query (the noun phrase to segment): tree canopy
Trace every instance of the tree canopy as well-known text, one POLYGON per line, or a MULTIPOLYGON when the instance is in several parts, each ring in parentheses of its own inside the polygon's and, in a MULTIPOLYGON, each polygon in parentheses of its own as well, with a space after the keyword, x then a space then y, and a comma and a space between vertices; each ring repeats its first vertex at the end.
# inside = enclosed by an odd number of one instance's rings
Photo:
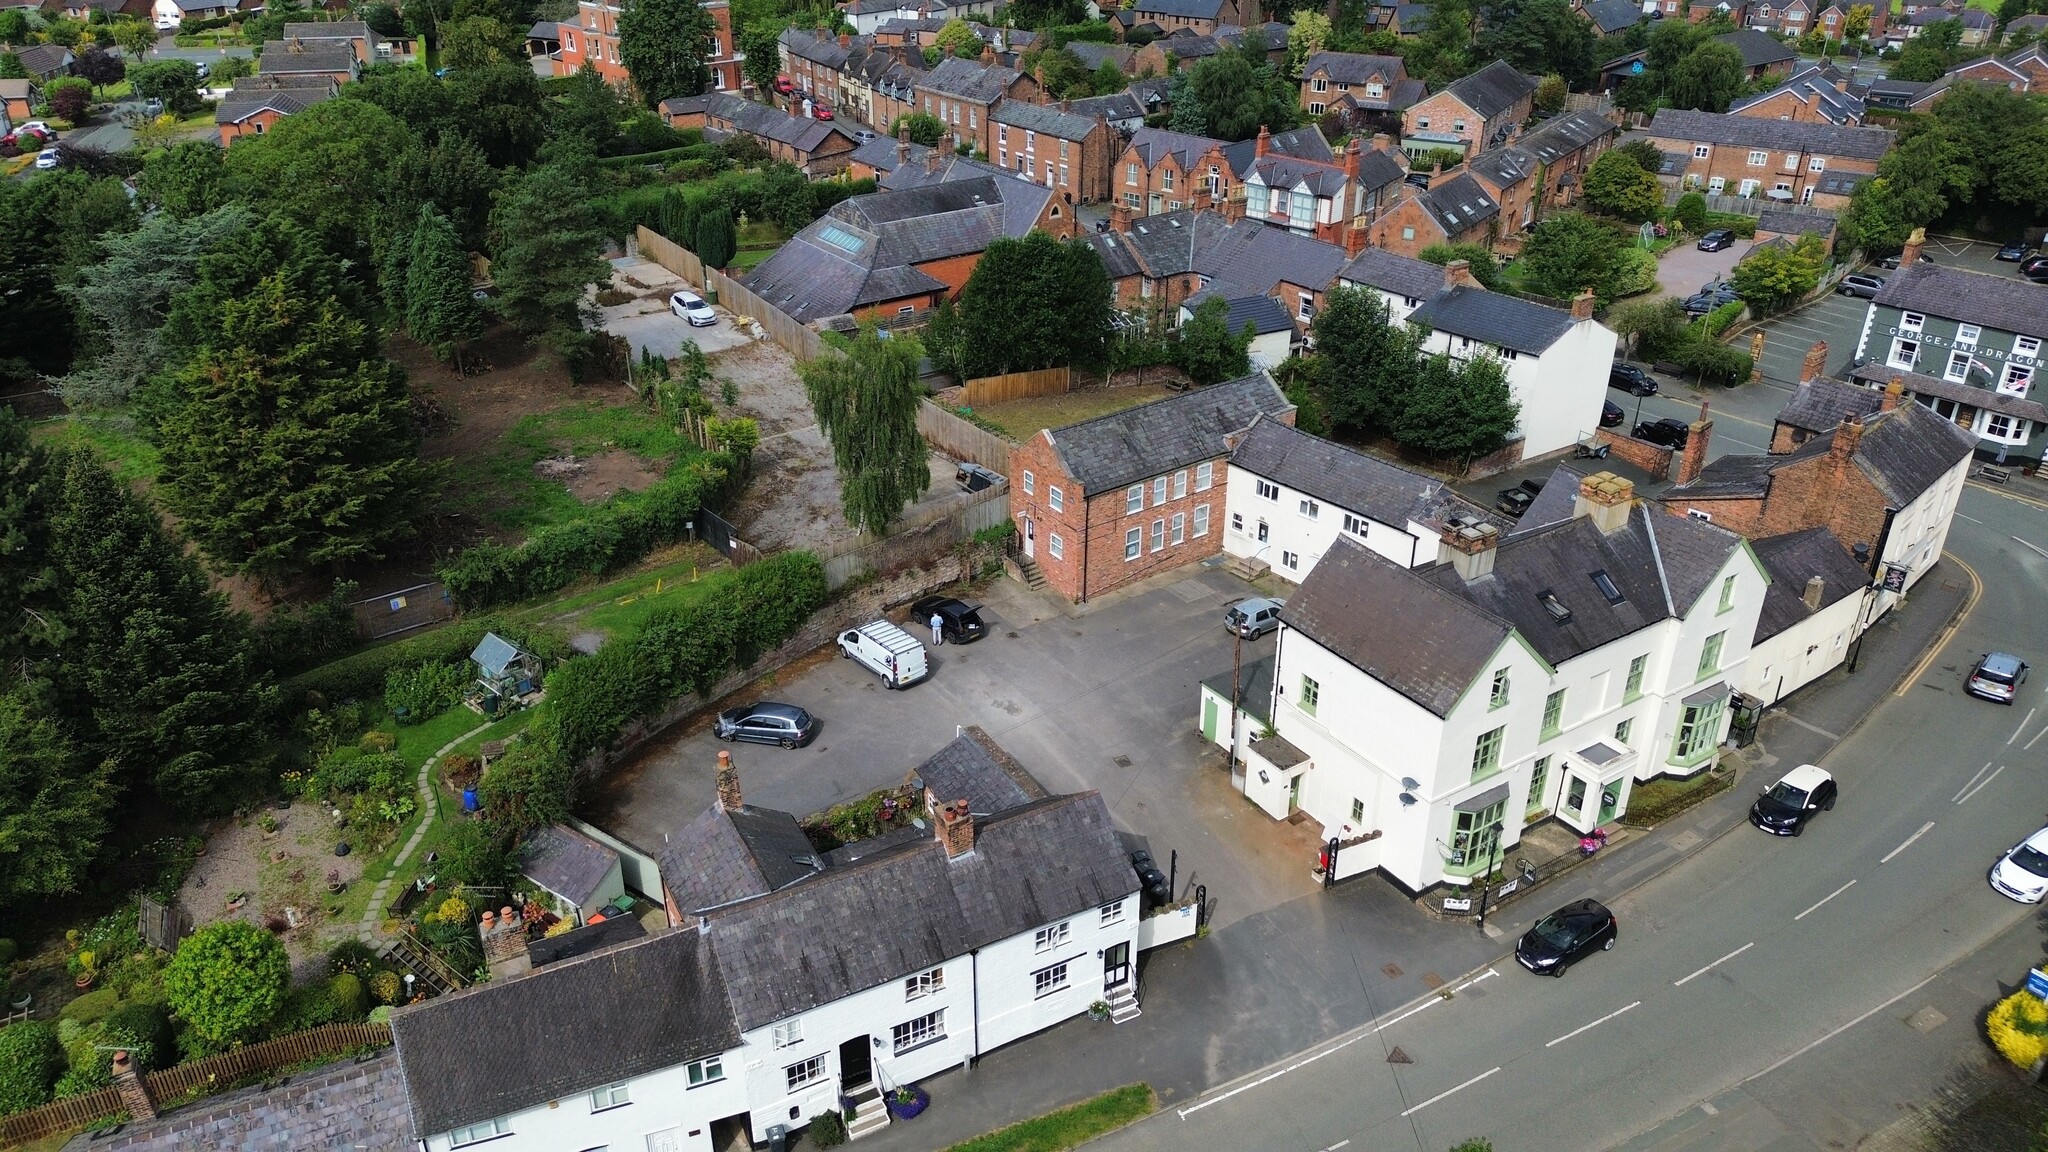
POLYGON ((1517 426, 1520 405, 1512 399, 1504 363, 1490 354, 1456 362, 1445 352, 1424 357, 1389 430, 1400 444, 1465 463, 1504 445, 1517 426))
POLYGON ((988 246, 958 297, 959 335, 954 345, 959 372, 968 378, 1102 360, 1111 331, 1112 290, 1097 253, 1083 242, 1058 240, 1035 230, 1020 239, 999 238, 988 246))
POLYGON ((290 979, 290 960, 281 941, 259 927, 242 920, 224 920, 204 926, 181 942, 164 973, 164 989, 169 1005, 189 1026, 212 1043, 223 1047, 258 1036, 283 1007, 290 979))
POLYGON ((1338 426, 1355 433, 1392 424, 1398 418, 1420 345, 1416 335, 1406 326, 1393 320, 1387 306, 1374 291, 1339 286, 1328 291, 1313 324, 1317 358, 1323 362, 1326 387, 1324 399, 1328 415, 1338 426))
MULTIPOLYGON (((1267 61, 1256 37, 1239 48, 1216 53, 1187 69, 1187 86, 1203 119, 1204 135, 1227 141, 1246 140, 1256 135, 1261 128, 1277 131, 1293 127, 1299 121, 1298 88, 1283 79, 1267 61)), ((1181 118, 1176 107, 1176 123, 1181 118)))
POLYGON ((642 99, 651 107, 668 98, 699 95, 711 86, 711 74, 704 61, 715 27, 711 15, 695 0, 629 0, 618 16, 619 53, 642 99))
POLYGON ((1198 305, 1180 327, 1175 361, 1196 384, 1207 385, 1244 376, 1250 372, 1249 348, 1255 336, 1250 324, 1235 332, 1228 327, 1227 302, 1220 296, 1213 296, 1198 305))
POLYGON ((880 536, 930 486, 929 451, 915 425, 921 394, 918 365, 922 352, 916 341, 904 338, 885 339, 871 328, 854 337, 845 356, 825 356, 799 365, 809 399, 830 444, 840 478, 842 510, 850 526, 880 536))
POLYGON ((1568 86, 1586 88, 1596 79, 1598 66, 1596 38, 1591 22, 1574 10, 1568 0, 1494 0, 1484 5, 1475 47, 1479 60, 1504 59, 1524 73, 1540 76, 1550 72, 1561 76, 1568 86))
POLYGON ((1610 297, 1622 241, 1612 228, 1582 214, 1567 212, 1545 219, 1533 228, 1520 256, 1524 271, 1541 293, 1562 299, 1576 296, 1581 290, 1590 289, 1602 299, 1610 297))
POLYGON ((537 167, 500 188, 490 220, 493 232, 501 239, 492 267, 499 313, 531 339, 570 359, 579 355, 587 343, 587 326, 593 318, 585 297, 590 286, 608 281, 611 269, 602 256, 606 239, 604 222, 591 207, 584 169, 574 161, 563 160, 537 167))
POLYGON ((1589 205, 1602 212, 1636 223, 1650 220, 1657 215, 1663 204, 1662 188, 1653 172, 1647 171, 1629 154, 1617 149, 1602 154, 1587 171, 1584 181, 1584 194, 1589 205))

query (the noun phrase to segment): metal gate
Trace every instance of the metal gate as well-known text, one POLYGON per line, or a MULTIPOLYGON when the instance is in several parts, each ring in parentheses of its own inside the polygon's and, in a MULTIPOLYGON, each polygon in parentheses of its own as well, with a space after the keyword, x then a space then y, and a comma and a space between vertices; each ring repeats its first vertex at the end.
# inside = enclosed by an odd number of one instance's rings
POLYGON ((355 602, 352 606, 358 633, 364 640, 374 640, 396 635, 449 619, 455 615, 455 608, 444 587, 438 582, 430 582, 396 590, 355 602))
POLYGON ((696 519, 701 538, 726 557, 735 567, 742 566, 760 558, 759 550, 738 537, 733 526, 721 516, 706 508, 700 510, 696 519))

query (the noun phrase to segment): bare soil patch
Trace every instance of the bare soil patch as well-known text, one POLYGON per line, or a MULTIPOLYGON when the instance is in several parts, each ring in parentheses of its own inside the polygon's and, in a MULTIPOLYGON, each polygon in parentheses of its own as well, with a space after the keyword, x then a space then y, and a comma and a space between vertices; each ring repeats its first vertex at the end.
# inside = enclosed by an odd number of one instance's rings
POLYGON ((586 457, 553 458, 536 463, 535 470, 541 475, 560 480, 576 498, 586 504, 600 503, 619 491, 644 491, 658 480, 661 474, 651 463, 631 453, 620 451, 609 451, 586 457))
POLYGON ((178 902, 191 916, 195 927, 225 919, 238 919, 261 926, 292 911, 299 924, 281 934, 298 977, 320 964, 328 947, 354 931, 353 922, 336 922, 328 914, 327 874, 332 869, 347 884, 359 883, 366 853, 358 851, 344 858, 332 855, 338 835, 331 817, 317 805, 302 801, 283 811, 264 809, 246 819, 226 823, 208 837, 205 855, 199 858, 178 894, 178 902), (277 822, 277 832, 266 835, 259 821, 266 814, 277 822), (237 893, 245 898, 237 907, 232 900, 237 893))
POLYGON ((599 397, 611 390, 572 385, 565 370, 555 358, 528 345, 520 334, 502 324, 489 330, 471 349, 472 367, 485 366, 483 370, 461 375, 435 358, 427 349, 401 334, 390 337, 386 355, 407 368, 414 390, 437 404, 443 418, 422 444, 423 459, 441 460, 489 452, 501 436, 525 415, 599 397))

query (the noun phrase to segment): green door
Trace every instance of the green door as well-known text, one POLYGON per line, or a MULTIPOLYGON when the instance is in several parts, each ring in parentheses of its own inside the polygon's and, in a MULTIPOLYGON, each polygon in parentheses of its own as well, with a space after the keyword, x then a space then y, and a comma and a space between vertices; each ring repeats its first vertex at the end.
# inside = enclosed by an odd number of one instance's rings
POLYGON ((1618 812, 1620 801, 1620 793, 1624 783, 1618 780, 1602 789, 1599 824, 1605 824, 1613 820, 1618 812))
POLYGON ((1205 695, 1203 702, 1202 731, 1205 741, 1213 743, 1217 739, 1218 711, 1217 703, 1214 697, 1205 695))

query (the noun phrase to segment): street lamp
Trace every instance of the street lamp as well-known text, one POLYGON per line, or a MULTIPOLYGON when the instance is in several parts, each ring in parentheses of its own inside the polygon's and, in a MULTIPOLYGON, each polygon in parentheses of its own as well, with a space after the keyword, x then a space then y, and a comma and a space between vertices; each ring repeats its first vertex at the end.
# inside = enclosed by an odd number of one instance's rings
POLYGON ((1491 877, 1498 868, 1504 835, 1504 817, 1492 827, 1493 844, 1481 880, 1481 893, 1477 919, 1479 929, 1484 932, 1491 886, 1491 877))

